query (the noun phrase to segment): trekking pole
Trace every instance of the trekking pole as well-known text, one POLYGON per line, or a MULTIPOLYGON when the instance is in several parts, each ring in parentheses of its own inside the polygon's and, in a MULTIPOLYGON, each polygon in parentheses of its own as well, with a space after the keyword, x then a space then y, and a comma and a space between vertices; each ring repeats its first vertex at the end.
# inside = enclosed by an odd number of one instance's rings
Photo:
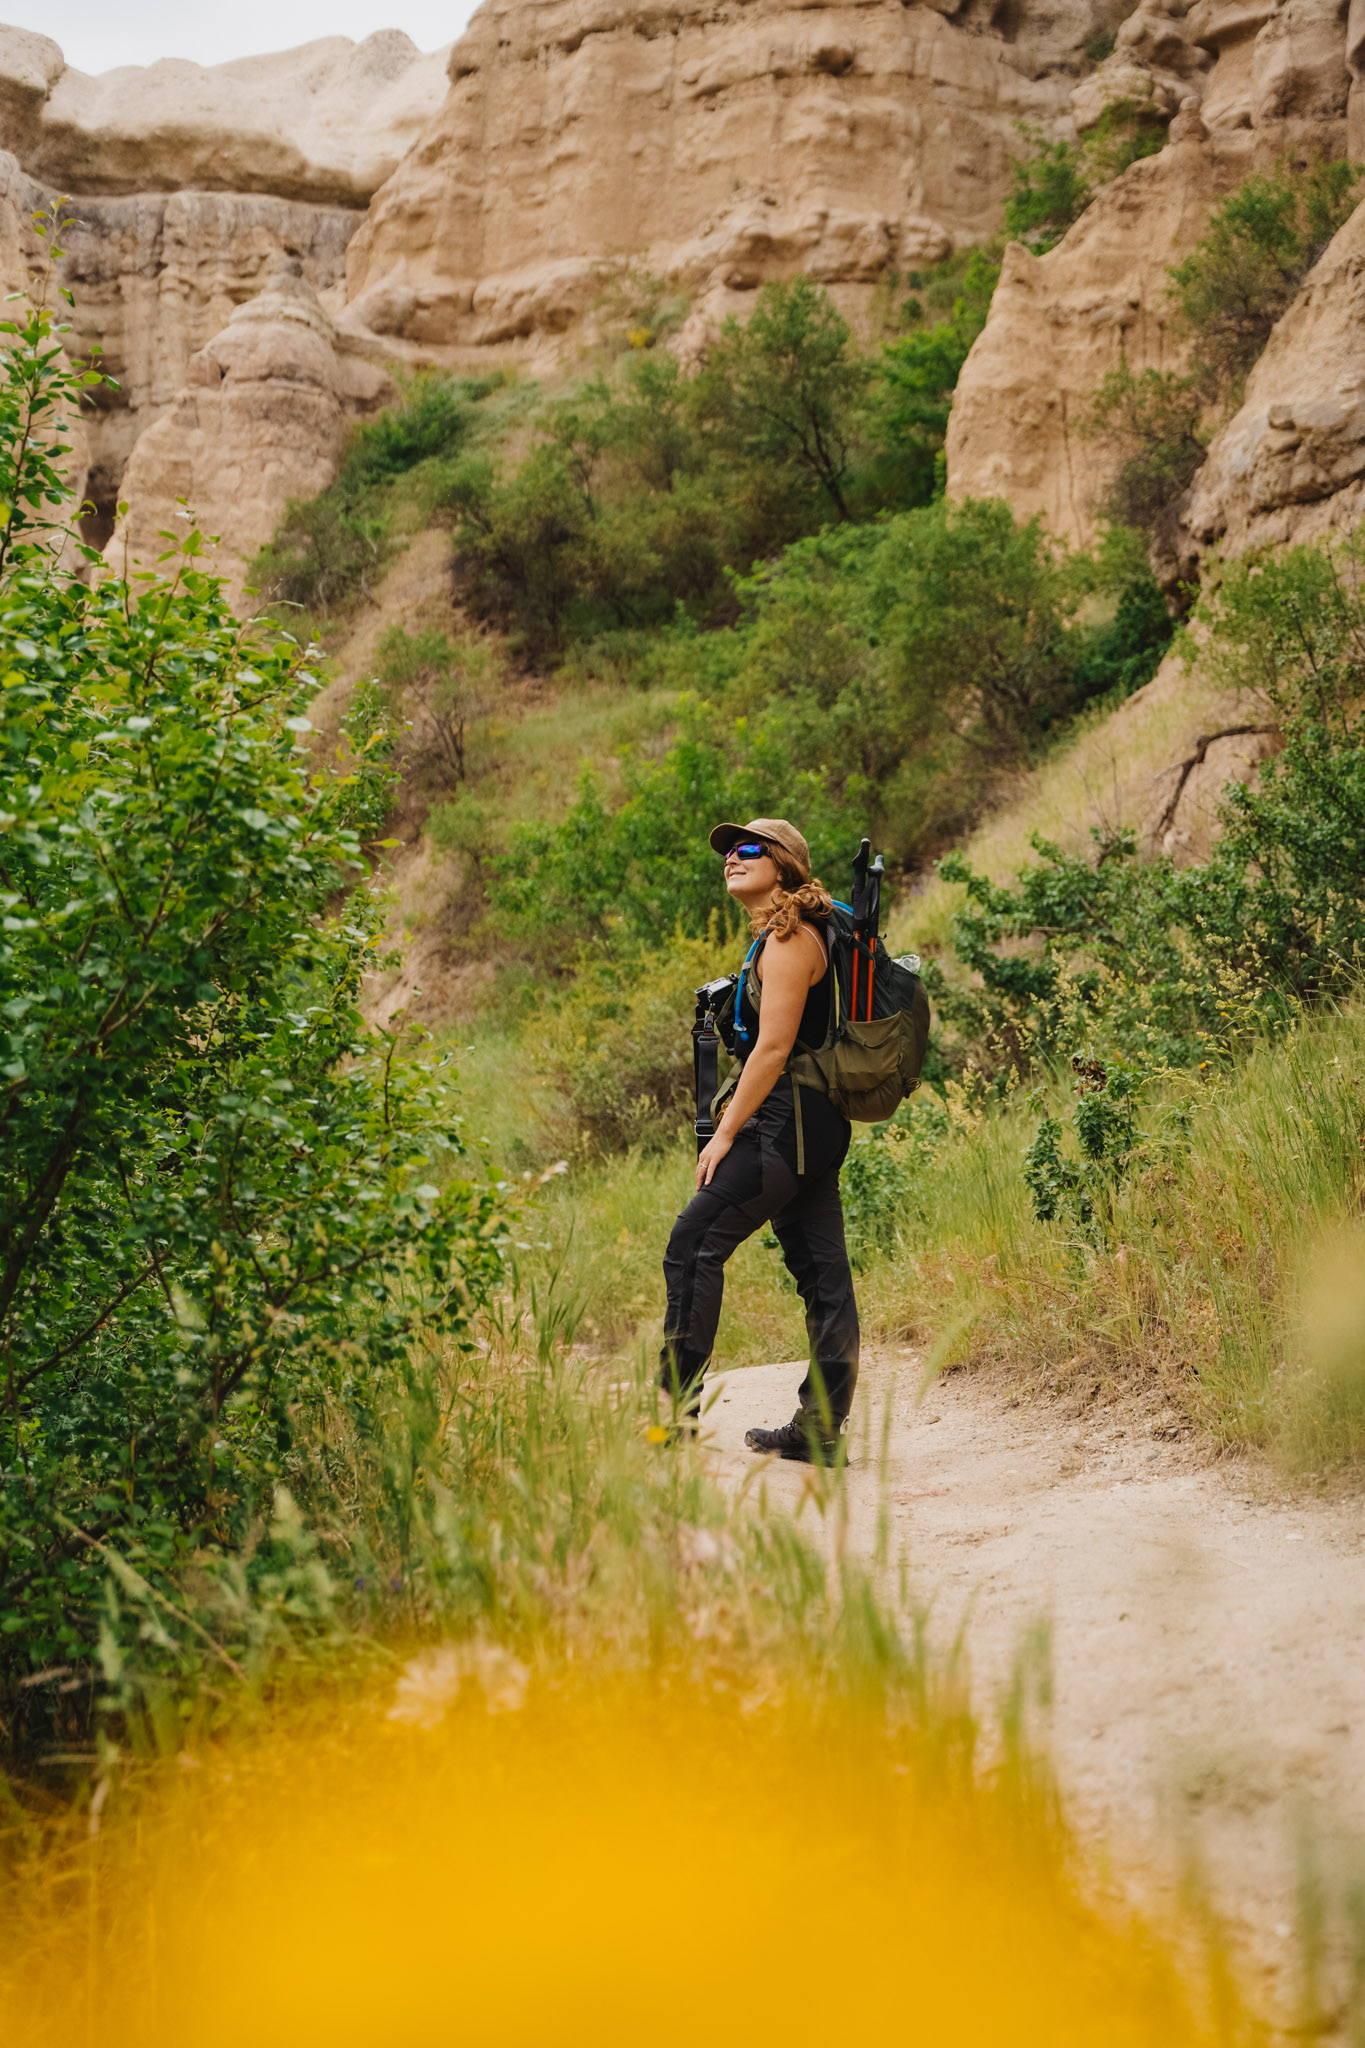
POLYGON ((868 868, 871 850, 869 838, 864 837, 852 864, 854 880, 851 895, 851 905, 854 921, 849 1014, 850 1022, 858 1019, 860 943, 866 913, 868 890, 868 868))
POLYGON ((719 1087, 718 1055, 719 1041, 713 1004, 715 986, 729 986, 723 982, 696 990, 696 1013, 693 1028, 695 1096, 696 1104, 695 1130, 698 1156, 716 1131, 711 1107, 719 1087))
POLYGON ((865 931, 867 957, 865 966, 866 984, 865 1019, 870 1021, 873 1014, 873 980, 880 919, 880 893, 884 870, 884 857, 878 854, 868 876, 868 892, 865 931))

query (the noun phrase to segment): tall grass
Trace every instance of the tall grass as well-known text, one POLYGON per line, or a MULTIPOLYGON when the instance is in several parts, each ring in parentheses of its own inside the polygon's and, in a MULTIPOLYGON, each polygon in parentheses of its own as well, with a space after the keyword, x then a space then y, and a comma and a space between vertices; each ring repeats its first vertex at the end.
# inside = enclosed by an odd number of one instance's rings
MULTIPOLYGON (((433 1349, 377 1432, 360 1437, 343 1406, 308 1418, 312 1461, 291 1474, 298 1497, 335 1550, 328 1567, 311 1558, 311 1609, 297 1615, 295 1661, 312 1679, 289 1688, 258 1666, 253 1714, 229 1710, 241 1643, 223 1632, 194 1695, 189 1641, 173 1645, 165 1613, 107 1646, 106 1682, 125 1702, 122 1741, 91 1753, 80 1798, 60 1808, 24 1791, 0 1818, 0 2004, 14 2048, 197 2041, 384 2043, 423 2034, 485 2040, 691 2040, 699 2030, 749 2032, 756 1998, 781 1998, 784 2030, 799 2041, 902 2030, 940 2042, 1201 2042, 1208 2039, 1170 1954, 1147 1933, 1086 1907, 1031 1725, 1028 1659, 984 1765, 959 1656, 931 1649, 925 1613, 888 1604, 865 1574, 750 1498, 718 1490, 697 1454, 651 1440, 646 1381, 575 1358, 559 1280, 545 1274, 491 1318, 469 1350, 433 1349), (176 1725, 142 1710, 179 1655, 176 1725)), ((284 1498, 267 1540, 305 1552, 296 1503, 284 1498)), ((840 1477, 814 1474, 816 1509, 836 1506, 840 1477)))
POLYGON ((943 2048, 1094 2048, 1179 2048, 1251 2038, 1238 2017, 1213 2035, 1165 1945, 1140 1926, 1099 1916, 1078 1898, 1061 1839, 1015 1776, 984 1789, 926 1770, 919 1745, 867 1703, 801 1705, 775 1694, 758 1669, 737 1689, 596 1682, 566 1666, 537 1677, 489 1655, 414 1661, 395 1687, 333 1699, 252 1738, 202 1750, 132 1794, 118 1792, 7 1900, 0 1987, 12 2048, 261 2044, 377 2048, 418 2039, 516 2044, 740 2041, 771 2020, 791 2042, 907 2040, 943 2048))

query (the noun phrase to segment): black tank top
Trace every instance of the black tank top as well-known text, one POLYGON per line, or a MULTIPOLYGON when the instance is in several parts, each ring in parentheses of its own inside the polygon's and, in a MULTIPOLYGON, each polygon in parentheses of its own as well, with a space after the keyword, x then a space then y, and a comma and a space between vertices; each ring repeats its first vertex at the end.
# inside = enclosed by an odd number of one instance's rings
MULTIPOLYGON (((826 955, 825 970, 807 993, 797 1037, 802 1044, 817 1047, 824 1043, 829 1027, 829 957, 827 936, 812 920, 806 920, 816 932, 826 955)), ((738 1020, 748 1034, 746 1052, 757 1042, 758 1018, 748 995, 748 978, 746 974, 741 984, 737 1010, 738 1020)))

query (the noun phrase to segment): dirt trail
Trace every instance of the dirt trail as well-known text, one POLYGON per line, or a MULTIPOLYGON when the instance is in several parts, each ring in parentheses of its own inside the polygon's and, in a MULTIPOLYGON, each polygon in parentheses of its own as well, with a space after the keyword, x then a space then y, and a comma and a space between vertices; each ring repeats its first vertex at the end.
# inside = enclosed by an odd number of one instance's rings
MULTIPOLYGON (((1115 1416, 1078 1420, 1042 1403, 1013 1407, 997 1382, 959 1372, 937 1383, 918 1407, 919 1362, 906 1354, 865 1361, 855 1413, 846 1542, 871 1557, 882 1507, 890 1518, 890 1551, 907 1555, 916 1592, 934 1599, 934 1634, 947 1641, 967 1610, 974 1689, 985 1707, 1007 1680, 1022 1635, 1034 1616, 1051 1619, 1054 1675, 1053 1750, 1069 1809, 1085 1836, 1110 1854, 1125 1890, 1168 1896, 1193 1848, 1247 1961, 1274 1994, 1291 1962, 1297 1832, 1305 1810, 1327 1834, 1365 1837, 1365 1521, 1358 1504, 1286 1498, 1242 1464, 1198 1465, 1190 1448, 1152 1440, 1150 1425, 1115 1416), (888 1403, 891 1424, 884 1462, 877 1443, 888 1403)), ((783 1364, 723 1375, 706 1426, 727 1480, 758 1486, 818 1524, 817 1493, 806 1470, 744 1452, 744 1429, 787 1419, 803 1367, 783 1364)))

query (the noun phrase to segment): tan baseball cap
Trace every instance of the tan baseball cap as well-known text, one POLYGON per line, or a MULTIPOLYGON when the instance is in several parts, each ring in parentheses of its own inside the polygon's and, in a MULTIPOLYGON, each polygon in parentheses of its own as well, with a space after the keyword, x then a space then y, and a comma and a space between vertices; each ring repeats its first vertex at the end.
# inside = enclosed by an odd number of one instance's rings
POLYGON ((718 854, 726 855, 735 844, 750 837, 764 840, 781 849, 797 867, 805 880, 811 877, 810 853, 806 839, 796 827, 787 820, 757 818, 744 825, 720 823, 710 832, 710 844, 718 854))

